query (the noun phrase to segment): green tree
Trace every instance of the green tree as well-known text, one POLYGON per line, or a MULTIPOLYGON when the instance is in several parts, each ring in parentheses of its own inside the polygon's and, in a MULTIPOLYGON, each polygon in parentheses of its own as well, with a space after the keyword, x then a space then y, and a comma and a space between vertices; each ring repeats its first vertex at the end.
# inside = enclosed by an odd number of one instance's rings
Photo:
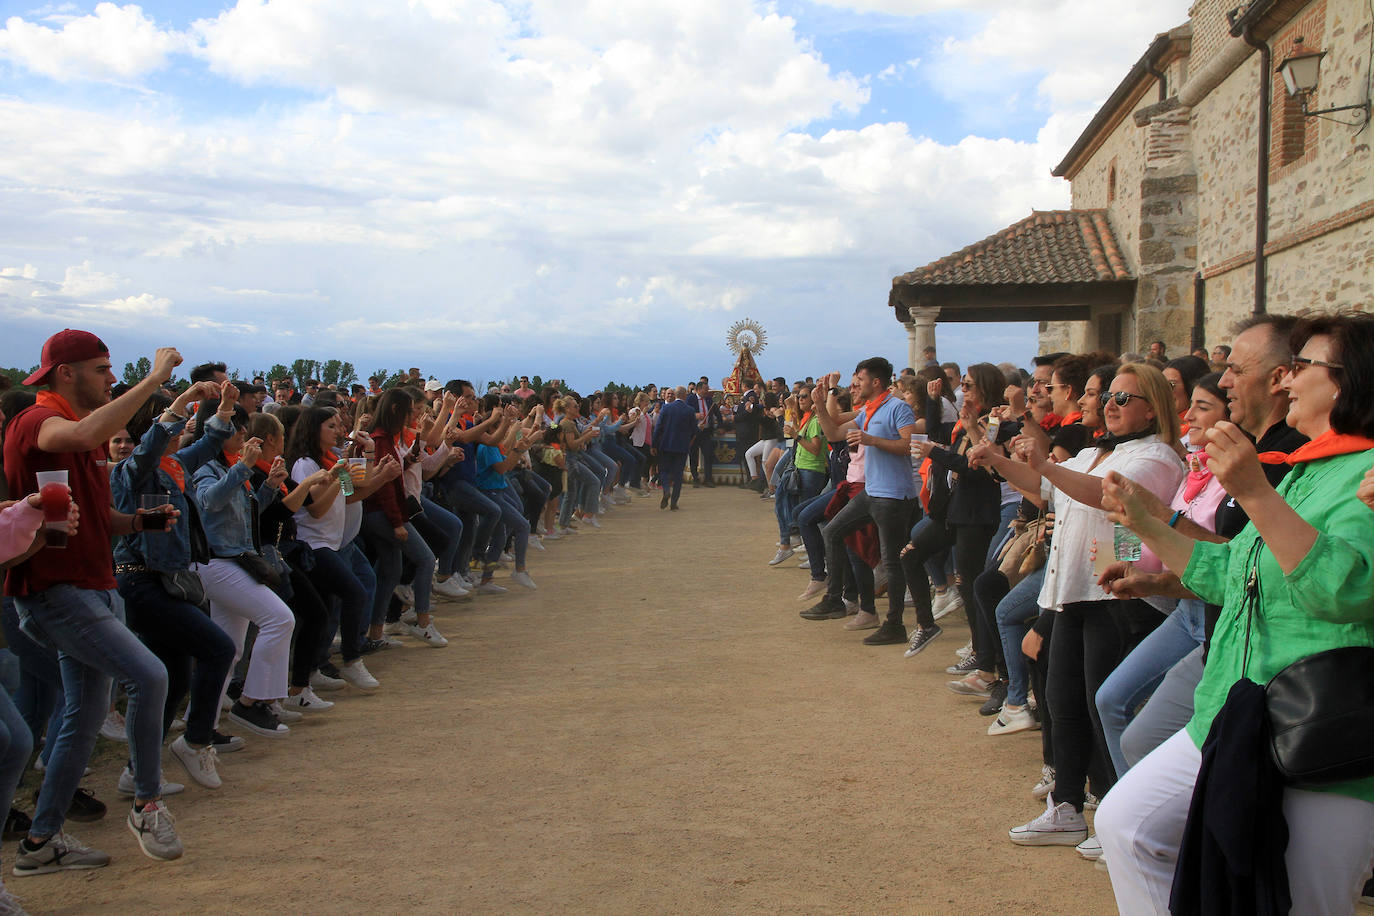
POLYGON ((126 363, 122 375, 122 379, 125 384, 132 386, 137 384, 151 372, 151 363, 149 357, 140 357, 134 362, 126 363))
POLYGON ((303 388, 306 380, 312 378, 316 378, 319 366, 318 361, 302 358, 294 361, 291 365, 291 374, 299 388, 303 388))
POLYGON ((339 382, 341 363, 338 359, 331 359, 324 362, 320 367, 319 371, 320 373, 319 378, 322 383, 326 385, 336 386, 339 382))
POLYGON ((340 387, 350 386, 358 381, 356 370, 351 362, 343 361, 339 368, 337 383, 340 387))
POLYGON ((16 368, 0 368, 0 373, 11 381, 14 387, 23 387, 23 380, 36 371, 38 367, 36 366, 28 370, 16 368))
POLYGON ((291 371, 288 367, 279 363, 273 365, 268 371, 266 376, 269 386, 285 379, 290 379, 291 371))
POLYGON ((378 379, 380 385, 385 386, 386 383, 390 376, 390 371, 383 367, 373 370, 369 375, 369 379, 376 377, 378 379))

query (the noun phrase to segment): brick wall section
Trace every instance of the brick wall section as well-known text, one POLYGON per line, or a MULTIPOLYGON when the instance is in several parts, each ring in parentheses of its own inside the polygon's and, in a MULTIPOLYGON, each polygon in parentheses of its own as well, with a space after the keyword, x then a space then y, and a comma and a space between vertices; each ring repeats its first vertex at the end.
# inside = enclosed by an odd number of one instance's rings
POLYGON ((1272 181, 1313 160, 1317 152, 1320 124, 1319 119, 1303 117, 1300 100, 1289 95, 1282 77, 1276 69, 1292 50, 1299 38, 1304 39, 1303 43, 1307 48, 1320 49, 1324 47, 1326 0, 1317 0, 1298 17, 1270 41, 1275 71, 1271 77, 1271 95, 1273 102, 1271 126, 1270 175, 1272 181))
POLYGON ((1206 65, 1222 46, 1231 40, 1226 14, 1227 10, 1241 4, 1242 0, 1197 0, 1188 11, 1192 27, 1192 49, 1189 70, 1196 72, 1206 65))

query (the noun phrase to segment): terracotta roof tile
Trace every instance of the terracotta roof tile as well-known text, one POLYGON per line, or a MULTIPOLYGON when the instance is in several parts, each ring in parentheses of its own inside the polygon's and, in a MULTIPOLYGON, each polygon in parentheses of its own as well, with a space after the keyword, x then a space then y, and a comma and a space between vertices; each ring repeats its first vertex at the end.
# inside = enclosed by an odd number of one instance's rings
POLYGON ((938 285, 1045 284, 1127 280, 1133 278, 1126 266, 1104 210, 1060 210, 1056 211, 1033 211, 1030 216, 979 242, 897 278, 894 283, 912 286, 938 285))

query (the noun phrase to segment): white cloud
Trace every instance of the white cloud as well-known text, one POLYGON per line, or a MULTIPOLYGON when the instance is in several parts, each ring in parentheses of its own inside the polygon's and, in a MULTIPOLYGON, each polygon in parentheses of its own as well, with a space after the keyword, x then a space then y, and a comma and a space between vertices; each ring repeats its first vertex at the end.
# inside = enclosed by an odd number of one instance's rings
POLYGON ((94 269, 90 260, 86 260, 79 265, 71 266, 66 269, 65 276, 58 290, 61 295, 76 298, 89 297, 115 289, 121 281, 120 277, 114 274, 103 273, 94 269))
POLYGON ((93 14, 77 17, 62 15, 53 18, 62 23, 60 30, 28 22, 17 16, 9 18, 0 34, 0 58, 6 58, 30 70, 60 81, 85 80, 130 81, 165 66, 169 55, 189 47, 186 39, 178 33, 163 31, 136 5, 119 6, 104 1, 97 5, 93 14))

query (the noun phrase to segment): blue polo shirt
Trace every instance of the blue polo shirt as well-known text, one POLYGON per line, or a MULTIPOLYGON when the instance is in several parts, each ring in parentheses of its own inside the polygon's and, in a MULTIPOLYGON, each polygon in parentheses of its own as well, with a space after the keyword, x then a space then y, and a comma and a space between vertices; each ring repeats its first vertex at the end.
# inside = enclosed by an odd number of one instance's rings
MULTIPOLYGON (((866 447, 864 451, 865 467, 865 491, 872 497, 907 499, 918 496, 909 455, 895 455, 876 447, 866 447)), ((910 405, 892 393, 875 412, 865 430, 871 436, 887 439, 897 439, 901 428, 915 425, 916 419, 910 405)), ((864 428, 865 415, 862 410, 854 421, 860 428, 864 428)))

